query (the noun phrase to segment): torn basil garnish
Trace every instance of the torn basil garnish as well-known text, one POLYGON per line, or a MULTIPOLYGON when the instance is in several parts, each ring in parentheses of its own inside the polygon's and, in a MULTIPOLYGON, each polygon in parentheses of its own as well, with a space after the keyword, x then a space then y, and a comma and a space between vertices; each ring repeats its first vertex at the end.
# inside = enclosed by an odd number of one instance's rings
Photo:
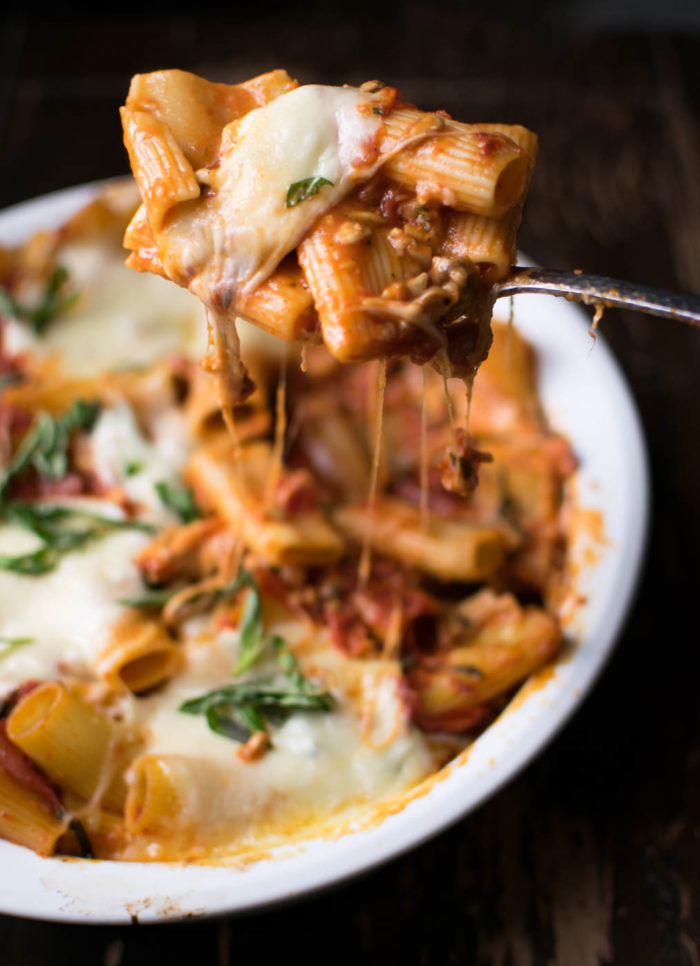
MULTIPOLYGON (((234 675, 239 675, 253 666, 270 643, 276 650, 280 639, 265 634, 263 629, 262 608, 260 594, 254 578, 250 572, 242 568, 231 584, 219 589, 205 590, 188 597, 187 605, 199 604, 198 610, 210 610, 217 604, 238 594, 244 588, 248 588, 240 623, 240 641, 238 658, 234 671, 234 675)), ((119 603, 125 606, 158 609, 163 607, 177 594, 185 589, 181 586, 174 588, 157 588, 145 590, 142 594, 120 599, 119 603)))
POLYGON ((0 569, 28 576, 37 576, 53 571, 64 554, 83 549, 86 545, 113 532, 121 530, 137 530, 149 533, 156 532, 151 525, 140 521, 114 519, 79 508, 48 504, 21 503, 16 501, 4 506, 4 518, 34 533, 42 541, 42 546, 33 551, 18 555, 0 555, 0 569))
POLYGON ((239 675, 250 668, 260 657, 267 643, 263 630, 261 598, 256 584, 252 576, 247 571, 242 570, 239 575, 242 586, 247 586, 248 590, 241 619, 240 630, 240 640, 238 660, 234 669, 234 674, 239 675))
MULTIPOLYGON (((211 610, 215 605, 235 595, 241 588, 250 576, 246 571, 241 571, 232 583, 221 588, 201 590, 187 598, 187 605, 198 604, 198 612, 211 610)), ((118 603, 127 606, 139 608, 163 608, 173 597, 186 589, 187 585, 180 585, 173 587, 153 588, 145 589, 143 593, 119 599, 118 603)))
POLYGON ((78 431, 91 431, 100 411, 100 404, 77 400, 61 417, 55 417, 43 411, 38 414, 0 478, 0 505, 5 490, 12 479, 26 469, 33 467, 43 479, 58 480, 66 476, 69 468, 69 450, 72 434, 78 431))
MULTIPOLYGON (((126 606, 149 608, 162 608, 175 596, 187 589, 188 585, 180 585, 165 587, 148 587, 142 593, 120 599, 116 602, 126 606)), ((198 591, 188 598, 188 603, 196 602, 205 605, 200 609, 206 611, 212 609, 215 605, 235 595, 243 585, 240 573, 232 583, 220 588, 204 589, 198 591)))
POLYGON ((293 207, 319 192, 320 188, 326 185, 332 186, 334 183, 321 176, 313 176, 291 184, 287 190, 285 206, 289 208, 293 207))
POLYGON ((276 652, 280 669, 279 673, 247 681, 229 684, 183 703, 179 708, 181 712, 193 715, 204 715, 211 730, 226 737, 245 742, 256 732, 268 731, 269 723, 282 721, 294 711, 328 712, 335 708, 335 700, 329 691, 321 689, 302 674, 294 657, 280 638, 274 637, 271 642, 276 652))
POLYGON ((16 637, 0 636, 0 661, 8 657, 18 649, 34 643, 34 639, 30 637, 16 637))
POLYGON ((170 588, 160 588, 156 589, 147 589, 141 594, 119 599, 117 602, 124 606, 149 609, 160 609, 165 606, 168 602, 178 591, 170 588))
POLYGON ((66 267, 58 266, 50 277, 36 305, 30 306, 22 304, 5 289, 0 286, 0 310, 19 320, 30 324, 34 333, 39 336, 43 335, 49 324, 68 309, 78 297, 78 293, 65 291, 69 275, 66 267))
POLYGON ((155 490, 163 505, 172 510, 183 523, 188 523, 200 518, 201 514, 196 504, 192 491, 182 484, 163 482, 155 483, 155 490))
POLYGON ((242 567, 233 584, 223 592, 228 596, 233 596, 245 587, 247 591, 239 628, 240 638, 238 658, 234 670, 234 676, 241 675, 255 664, 270 644, 277 654, 284 643, 278 636, 265 635, 263 627, 262 604, 259 590, 253 575, 242 567))

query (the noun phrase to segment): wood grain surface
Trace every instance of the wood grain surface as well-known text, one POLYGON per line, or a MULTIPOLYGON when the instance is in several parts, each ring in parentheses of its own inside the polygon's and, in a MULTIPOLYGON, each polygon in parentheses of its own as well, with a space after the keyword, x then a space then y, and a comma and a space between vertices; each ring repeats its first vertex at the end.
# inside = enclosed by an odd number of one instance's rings
MULTIPOLYGON (((628 377, 643 417, 652 463, 654 516, 646 568, 636 603, 612 661, 582 710, 532 766, 482 808, 436 839, 360 880, 298 905, 245 918, 159 927, 76 927, 0 917, 1 966, 285 963, 298 954, 305 962, 596 966, 600 964, 694 966, 700 962, 700 748, 698 676, 693 669, 700 625, 700 333, 676 323, 608 310, 601 325, 628 377)), ((677 26, 673 33, 643 33, 632 23, 604 33, 580 13, 585 3, 543 4, 538 15, 506 2, 503 19, 495 19, 496 4, 417 1, 373 6, 372 13, 346 14, 344 4, 266 5, 265 11, 240 17, 222 8, 167 14, 126 4, 118 14, 57 14, 53 20, 27 17, 16 3, 0 32, 0 207, 64 186, 127 171, 117 114, 132 72, 177 65, 222 80, 236 80, 279 65, 305 81, 358 82, 379 75, 423 106, 446 108, 461 119, 523 122, 540 133, 542 150, 521 236, 521 247, 543 265, 586 270, 700 292, 700 36, 677 26)))

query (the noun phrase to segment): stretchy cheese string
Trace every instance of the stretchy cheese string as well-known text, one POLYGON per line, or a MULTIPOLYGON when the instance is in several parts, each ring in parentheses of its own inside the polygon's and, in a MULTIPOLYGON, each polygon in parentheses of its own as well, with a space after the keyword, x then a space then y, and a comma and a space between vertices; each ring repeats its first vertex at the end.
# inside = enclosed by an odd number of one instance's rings
POLYGON ((455 420, 454 405, 449 390, 447 380, 448 364, 443 354, 440 363, 440 373, 442 380, 444 397, 449 420, 452 445, 453 451, 457 452, 457 438, 455 420))
POLYGON ((234 408, 241 400, 243 385, 247 377, 240 355, 240 340, 235 322, 207 310, 207 318, 209 330, 209 344, 207 354, 200 365, 216 377, 220 404, 223 419, 233 445, 234 464, 239 486, 243 486, 241 463, 241 448, 234 417, 234 408))
POLYGON ((287 355, 285 351, 280 364, 279 375, 276 393, 275 418, 275 433, 264 503, 267 512, 274 504, 276 491, 282 474, 283 459, 287 426, 286 403, 287 381, 287 355))
POLYGON ((427 371, 425 366, 422 366, 421 418, 420 461, 420 513, 421 525, 424 530, 428 530, 429 522, 428 489, 428 450, 427 427, 427 406, 426 402, 427 380, 427 371))
POLYGON ((249 383, 248 375, 241 360, 240 341, 235 320, 227 318, 208 309, 207 316, 209 331, 209 344, 207 354, 202 362, 202 367, 217 377, 220 402, 225 423, 231 429, 233 408, 243 400, 246 387, 249 383))
POLYGON ((358 582, 361 587, 366 586, 369 577, 371 565, 371 548, 370 539, 378 482, 381 453, 381 446, 383 433, 384 401, 386 382, 386 360, 382 359, 378 363, 375 417, 375 431, 372 468, 370 487, 368 496, 369 524, 363 537, 362 548, 358 570, 358 582))
POLYGON ((472 374, 464 378, 466 397, 465 435, 468 436, 472 403, 473 391, 475 377, 475 373, 472 374))
MULTIPOLYGON (((235 320, 214 313, 207 309, 207 319, 209 330, 209 345, 207 355, 200 365, 216 377, 222 416, 233 446, 233 465, 239 490, 243 494, 245 484, 243 478, 241 445, 235 422, 234 407, 240 402, 243 395, 242 391, 248 377, 241 360, 240 341, 235 320)), ((242 537, 243 519, 241 514, 234 535, 234 543, 225 573, 220 575, 223 582, 228 582, 229 578, 239 570, 245 548, 242 537)))

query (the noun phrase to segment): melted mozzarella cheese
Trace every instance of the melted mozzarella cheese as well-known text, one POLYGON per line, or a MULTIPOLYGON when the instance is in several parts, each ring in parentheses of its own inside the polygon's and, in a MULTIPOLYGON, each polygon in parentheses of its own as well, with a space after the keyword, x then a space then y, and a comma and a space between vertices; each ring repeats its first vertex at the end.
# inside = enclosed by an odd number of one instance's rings
POLYGON ((153 439, 147 440, 142 433, 130 406, 124 402, 102 411, 92 431, 90 439, 92 462, 99 479, 108 485, 120 487, 130 500, 149 511, 148 519, 166 525, 178 522, 176 516, 163 505, 157 494, 156 483, 170 482, 178 477, 191 448, 181 414, 174 410, 166 411, 153 420, 153 439))
MULTIPOLYGON (((33 639, 34 643, 15 650, 0 662, 0 694, 28 678, 51 679, 60 673, 88 674, 108 640, 109 628, 124 611, 117 601, 143 592, 141 575, 131 560, 153 537, 141 531, 122 531, 104 537, 82 551, 67 553, 53 571, 41 576, 28 576, 0 570, 0 637, 33 639)), ((154 486, 158 481, 172 482, 178 478, 190 449, 180 413, 168 410, 154 420, 152 440, 145 439, 128 404, 122 403, 102 411, 90 436, 92 463, 102 482, 119 487, 144 510, 146 519, 164 527, 178 522, 175 514, 161 503, 154 486)), ((34 535, 16 525, 0 525, 0 554, 15 555, 33 551, 41 545, 34 535)), ((60 501, 65 505, 76 505, 106 516, 121 514, 114 505, 103 500, 60 501)))
POLYGON ((27 325, 10 319, 5 328, 5 348, 11 354, 29 350, 38 358, 59 355, 64 373, 70 376, 91 376, 132 366, 148 366, 169 355, 186 354, 196 359, 203 354, 206 341, 206 326, 203 307, 190 293, 152 274, 140 274, 125 266, 120 253, 110 246, 94 244, 68 244, 60 249, 60 262, 68 270, 70 289, 80 295, 75 304, 49 326, 41 338, 34 337, 27 325))
MULTIPOLYGON (((391 797, 413 785, 432 770, 432 760, 422 735, 408 723, 399 687, 399 678, 387 662, 362 662, 362 669, 319 637, 318 647, 302 664, 331 681, 338 706, 331 712, 295 712, 272 733, 272 747, 262 758, 250 764, 237 757, 238 744, 209 730, 205 717, 187 715, 177 710, 182 702, 231 682, 238 642, 238 634, 229 630, 212 637, 202 633, 187 649, 186 669, 158 695, 132 703, 132 713, 146 731, 146 753, 169 756, 190 779, 187 805, 192 821, 215 834, 217 826, 244 838, 266 827, 293 824, 323 817, 344 806, 391 797), (366 700, 380 681, 382 718, 392 731, 377 747, 367 732, 366 700)), ((247 676, 254 677, 275 671, 273 665, 263 664, 247 676)))
MULTIPOLYGON (((31 638, 34 642, 14 650, 0 662, 0 696, 25 680, 38 679, 51 680, 62 674, 88 675, 98 655, 108 642, 109 628, 123 610, 117 600, 142 592, 142 582, 138 570, 130 560, 152 538, 140 531, 119 531, 93 543, 84 550, 66 554, 53 571, 41 576, 25 576, 7 572, 0 572, 0 635, 9 638, 31 638)), ((14 525, 2 525, 0 529, 0 553, 17 554, 37 549, 37 539, 14 525)), ((89 508, 107 516, 104 500, 97 505, 89 508)))
MULTIPOLYGON (((143 738, 142 752, 173 757, 188 777, 188 809, 205 841, 210 827, 229 844, 239 835, 248 839, 327 820, 338 809, 399 794, 433 770, 433 760, 423 736, 407 721, 396 671, 381 662, 357 662, 343 656, 322 639, 300 660, 305 673, 326 678, 339 703, 333 712, 294 712, 272 734, 273 746, 259 761, 245 763, 236 755, 240 744, 211 732, 204 717, 179 712, 182 702, 231 681, 238 647, 237 631, 213 632, 205 615, 187 623, 184 670, 163 688, 147 697, 126 696, 120 706, 127 726, 143 738)), ((125 611, 119 600, 142 593, 144 584, 132 558, 152 539, 147 533, 126 530, 111 534, 80 551, 66 554, 51 573, 34 578, 0 570, 0 637, 33 639, 0 659, 0 698, 24 681, 72 676, 89 680, 114 624, 125 611)), ((166 352, 189 350, 193 324, 197 340, 204 329, 198 302, 171 284, 122 268, 115 253, 75 247, 63 259, 83 297, 81 303, 30 347, 40 355, 58 351, 69 374, 96 373, 136 360, 149 363, 166 352)), ((259 269, 276 244, 283 247, 350 183, 375 122, 353 112, 360 100, 356 92, 335 91, 331 99, 321 88, 300 96, 295 123, 285 122, 285 157, 295 157, 289 145, 300 140, 296 163, 288 159, 278 172, 276 204, 290 225, 276 239, 261 221, 258 246, 253 238, 242 257, 240 273, 259 269), (291 209, 283 208, 288 183, 317 174, 334 181, 331 201, 320 194, 291 209), (316 108, 321 111, 322 129, 304 143, 301 134, 316 108)), ((176 520, 155 496, 155 482, 177 478, 190 450, 180 414, 169 410, 154 419, 147 439, 126 402, 102 410, 90 436, 92 461, 101 480, 119 487, 145 510, 148 518, 166 526, 176 520)), ((0 554, 23 554, 37 548, 37 538, 18 526, 0 524, 0 554)), ((268 628, 302 651, 307 630, 294 622, 268 628)), ((106 501, 93 501, 89 508, 104 514, 120 512, 106 501)), ((261 127, 271 138, 278 135, 271 116, 261 127)), ((262 664, 248 676, 270 673, 275 666, 262 664)), ((12 338, 29 338, 25 327, 14 326, 12 338)), ((159 844, 146 847, 147 856, 157 859, 159 844)))
MULTIPOLYGON (((187 780, 187 810, 195 822, 226 836, 255 836, 263 827, 289 826, 326 817, 339 808, 398 794, 421 779, 433 765, 422 735, 408 723, 400 692, 400 676, 391 662, 352 661, 334 649, 322 635, 300 659, 306 673, 319 675, 330 683, 338 703, 332 712, 295 712, 273 733, 273 746, 261 760, 246 764, 236 754, 239 744, 210 731, 205 718, 179 712, 182 702, 232 681, 239 642, 238 631, 213 632, 205 616, 190 620, 186 630, 186 667, 168 686, 149 697, 125 699, 124 712, 133 730, 144 736, 143 753, 171 756, 187 780)), ((53 679, 67 674, 89 679, 123 609, 118 600, 141 593, 143 580, 131 559, 152 538, 141 532, 123 530, 62 558, 55 570, 38 578, 0 571, 0 636, 33 639, 33 643, 14 650, 0 662, 0 696, 27 679, 53 679)), ((92 462, 103 481, 118 486, 148 510, 148 517, 166 525, 175 521, 155 497, 154 482, 177 476, 187 455, 188 445, 177 413, 167 412, 154 423, 153 439, 146 440, 128 404, 124 403, 103 410, 91 434, 92 462)), ((19 554, 37 548, 37 537, 8 523, 0 527, 0 553, 19 554)), ((306 631, 295 622, 277 623, 268 630, 280 634, 292 647, 302 647, 306 631)), ((104 501, 78 500, 76 504, 107 514, 119 511, 104 501)), ((276 666, 273 659, 250 671, 248 677, 274 673, 276 666)))
POLYGON ((202 225, 200 237, 190 224, 181 242, 188 251, 182 260, 184 265, 206 265, 205 272, 189 286, 209 304, 212 292, 222 299, 221 285, 228 287, 230 301, 238 288, 252 290, 271 273, 284 256, 295 248, 317 218, 339 202, 360 179, 368 177, 377 161, 377 142, 382 129, 381 119, 371 112, 372 96, 356 90, 306 84, 249 113, 224 129, 219 166, 211 171, 198 171, 198 178, 211 186, 215 193, 207 212, 212 216, 202 225), (291 207, 285 206, 289 186, 318 176, 331 183, 322 185, 317 193, 291 207))

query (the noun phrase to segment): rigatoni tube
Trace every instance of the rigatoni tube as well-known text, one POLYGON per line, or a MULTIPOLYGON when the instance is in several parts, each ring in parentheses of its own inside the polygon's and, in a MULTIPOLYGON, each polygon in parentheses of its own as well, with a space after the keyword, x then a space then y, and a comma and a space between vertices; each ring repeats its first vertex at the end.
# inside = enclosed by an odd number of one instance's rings
POLYGON ((97 661, 97 671, 100 676, 114 685, 121 684, 137 695, 163 683, 171 677, 180 665, 180 653, 174 641, 160 621, 134 610, 124 615, 113 628, 110 642, 97 661))
POLYGON ((49 682, 37 687, 19 701, 7 720, 7 736, 56 783, 86 801, 90 801, 102 783, 104 769, 109 766, 109 752, 114 734, 114 723, 61 683, 49 682))
POLYGON ((47 856, 53 854, 57 842, 66 830, 66 821, 56 816, 42 799, 27 790, 13 778, 0 766, 0 838, 31 849, 40 855, 47 856))
MULTIPOLYGON (((436 122, 436 133, 397 153, 384 164, 384 172, 394 180, 415 189, 420 201, 435 201, 453 208, 500 219, 512 205, 522 203, 530 177, 531 161, 525 151, 511 138, 500 131, 487 131, 483 126, 463 124, 432 114, 436 122)), ((385 118, 386 136, 382 151, 390 150, 390 146, 408 137, 412 129, 419 133, 425 126, 425 118, 432 116, 411 108, 399 108, 385 118)))
POLYGON ((396 499, 381 498, 371 507, 365 505, 341 507, 334 514, 334 521, 342 532, 360 544, 367 539, 371 548, 443 580, 454 581, 481 581, 492 577, 503 561, 505 550, 504 534, 499 527, 443 517, 431 512, 428 527, 424 526, 420 509, 396 499))

